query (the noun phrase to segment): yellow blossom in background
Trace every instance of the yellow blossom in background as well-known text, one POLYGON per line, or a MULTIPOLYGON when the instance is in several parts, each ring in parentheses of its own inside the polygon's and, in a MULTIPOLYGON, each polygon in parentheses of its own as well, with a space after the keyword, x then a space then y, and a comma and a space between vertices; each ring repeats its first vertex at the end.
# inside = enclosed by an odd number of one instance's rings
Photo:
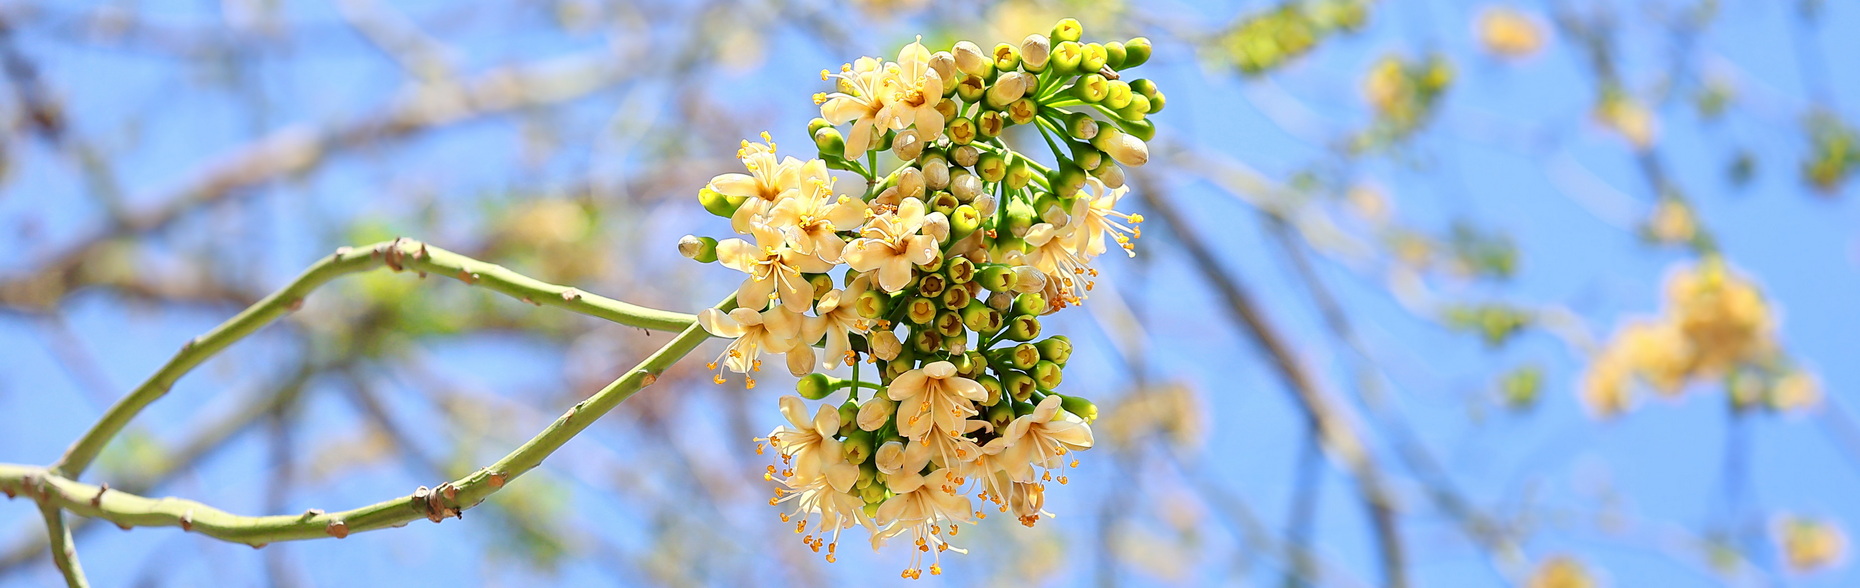
POLYGON ((1810 572, 1830 568, 1840 563, 1844 555, 1846 539, 1841 529, 1831 521, 1795 516, 1783 516, 1776 525, 1777 540, 1784 558, 1791 570, 1799 572, 1810 572))
POLYGON ((1707 374, 1719 374, 1736 362, 1755 359, 1771 350, 1776 325, 1762 296, 1753 284, 1731 273, 1721 261, 1713 259, 1701 263, 1694 268, 1677 272, 1669 279, 1666 290, 1669 308, 1677 326, 1694 347, 1696 369, 1707 374))
POLYGON ((1512 58, 1524 57, 1537 53, 1544 45, 1546 34, 1544 27, 1537 19, 1514 8, 1506 6, 1493 6, 1485 9, 1481 12, 1476 23, 1476 32, 1482 47, 1488 52, 1501 57, 1512 58))
POLYGON ((1773 386, 1768 397, 1768 404, 1771 409, 1780 412, 1789 412, 1814 408, 1820 404, 1822 396, 1820 384, 1813 374, 1800 371, 1794 371, 1780 378, 1773 386))
POLYGON ((1206 425, 1200 417, 1206 409, 1200 397, 1184 383, 1176 382, 1132 391, 1120 397, 1096 424, 1115 446, 1132 447, 1142 438, 1152 435, 1161 435, 1176 447, 1189 448, 1197 446, 1204 438, 1206 425))
POLYGON ((1656 205, 1646 224, 1647 235, 1656 242, 1670 244, 1688 243, 1696 237, 1697 223, 1693 210, 1684 201, 1673 198, 1662 198, 1656 205))
POLYGON ((1603 98, 1596 105, 1593 116, 1598 123, 1620 135, 1638 150, 1645 150, 1651 147, 1658 137, 1658 121, 1653 112, 1638 100, 1618 90, 1604 92, 1603 98))
POLYGON ((1598 585, 1597 581, 1580 561, 1567 556, 1555 556, 1544 561, 1535 569, 1525 584, 1526 588, 1591 588, 1598 585))

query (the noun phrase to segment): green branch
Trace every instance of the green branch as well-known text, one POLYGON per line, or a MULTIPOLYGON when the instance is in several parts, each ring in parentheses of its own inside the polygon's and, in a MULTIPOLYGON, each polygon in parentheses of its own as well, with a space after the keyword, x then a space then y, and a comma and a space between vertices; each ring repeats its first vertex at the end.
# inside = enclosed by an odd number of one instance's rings
MULTIPOLYGON (((641 389, 654 383, 663 372, 710 336, 694 321, 657 352, 586 400, 576 404, 537 435, 490 466, 429 491, 423 487, 409 495, 354 509, 330 513, 314 510, 297 515, 251 516, 235 515, 196 501, 176 498, 155 499, 79 482, 48 468, 0 463, 0 490, 10 497, 20 494, 39 501, 41 505, 68 510, 76 514, 108 520, 120 526, 176 526, 222 540, 258 546, 274 542, 329 537, 341 538, 353 533, 400 526, 423 517, 436 523, 477 505, 511 481, 534 468, 573 437, 641 389)), ((734 307, 734 294, 718 306, 724 310, 734 307)), ((346 258, 340 252, 334 259, 339 263, 346 258)))
MULTIPOLYGON (((75 588, 88 586, 88 582, 77 556, 70 531, 63 517, 63 512, 50 504, 41 502, 40 509, 46 524, 48 536, 55 565, 64 577, 68 586, 75 588)), ((9 498, 13 492, 7 491, 9 498)))
POLYGON ((208 358, 295 309, 312 290, 337 277, 381 267, 437 274, 488 288, 532 304, 553 306, 626 325, 661 331, 678 331, 695 323, 692 315, 645 308, 567 287, 542 282, 503 268, 412 240, 399 239, 359 248, 344 247, 314 264, 292 282, 212 330, 191 340, 152 376, 110 408, 100 420, 68 449, 48 471, 76 480, 137 413, 170 390, 176 381, 208 358))

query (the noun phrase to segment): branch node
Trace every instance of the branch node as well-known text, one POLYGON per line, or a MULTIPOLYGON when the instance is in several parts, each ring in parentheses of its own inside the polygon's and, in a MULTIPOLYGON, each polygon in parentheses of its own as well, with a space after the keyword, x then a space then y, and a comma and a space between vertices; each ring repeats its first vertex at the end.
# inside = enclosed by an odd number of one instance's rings
POLYGON ((384 263, 395 272, 399 272, 404 270, 402 260, 406 254, 401 245, 403 238, 398 237, 382 247, 381 253, 384 259, 384 263))
POLYGON ((265 548, 269 543, 255 543, 250 545, 254 550, 265 548))
POLYGON ((339 258, 346 257, 353 251, 352 247, 346 246, 339 246, 334 253, 334 257, 339 258))
POLYGON ((521 298, 521 301, 525 303, 537 306, 542 306, 532 298, 526 295, 521 298))
POLYGON ((576 288, 568 288, 561 293, 561 297, 566 301, 572 302, 580 300, 582 297, 582 293, 576 288))
POLYGON ((133 527, 130 525, 119 522, 114 522, 114 524, 124 531, 130 531, 133 527))
POLYGON ((321 516, 326 513, 321 509, 312 508, 307 510, 300 516, 300 520, 306 521, 315 517, 321 516))
POLYGON ((193 512, 192 509, 185 511, 179 519, 180 526, 184 532, 191 532, 193 525, 193 512))
POLYGON ((461 269, 458 273, 457 279, 469 285, 475 284, 477 280, 477 275, 461 269))
POLYGON ((330 521, 326 526, 325 530, 328 535, 338 539, 346 538, 349 534, 349 529, 344 521, 330 521))
POLYGON ((286 306, 288 310, 294 312, 299 310, 303 307, 304 301, 303 297, 296 297, 289 301, 286 306))
POLYGON ((491 488, 498 489, 504 486, 508 478, 507 474, 501 470, 490 474, 488 482, 491 488))
POLYGON ((639 370, 642 375, 640 387, 643 388, 651 386, 658 380, 658 374, 649 370, 639 370))
POLYGON ((108 483, 102 483, 97 492, 89 501, 90 505, 94 508, 101 508, 101 500, 103 496, 109 489, 108 483))

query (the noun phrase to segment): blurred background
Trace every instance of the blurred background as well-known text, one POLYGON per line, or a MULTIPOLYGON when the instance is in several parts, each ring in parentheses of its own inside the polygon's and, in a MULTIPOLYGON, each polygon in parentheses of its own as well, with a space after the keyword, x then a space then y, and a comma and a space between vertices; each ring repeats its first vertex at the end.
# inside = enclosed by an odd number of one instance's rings
MULTIPOLYGON (((917 34, 931 47, 1018 40, 1073 15, 1089 40, 1154 39, 1156 56, 1140 70, 1172 98, 1125 206, 1148 217, 1135 259, 1107 255, 1095 296, 1046 325, 1078 346, 1064 387, 1098 401, 1097 445, 1046 506, 1059 516, 1030 529, 994 517, 964 531, 937 584, 976 585, 1645 585, 1854 585, 1846 535, 1860 515, 1860 440, 1852 393, 1860 382, 1860 212, 1850 180, 1860 161, 1860 4, 1809 0, 1252 0, 1230 3, 922 0, 409 2, 370 0, 0 1, 0 441, 0 461, 45 464, 177 349, 339 246, 410 236, 560 283, 659 308, 696 311, 735 287, 735 273, 678 257, 678 236, 729 232, 692 197, 711 176, 737 170, 736 143, 768 130, 786 153, 806 157, 819 71, 864 55, 891 57, 917 34)), ((247 515, 345 509, 405 494, 487 465, 667 339, 445 281, 378 271, 329 284, 296 313, 200 367, 121 435, 86 479, 154 496, 181 495, 247 515)), ((777 520, 751 439, 781 422, 775 401, 792 380, 718 384, 691 358, 462 520, 252 549, 163 528, 122 531, 73 516, 81 558, 96 585, 574 584, 727 585, 898 583, 909 546, 844 550, 827 565, 777 520)), ((0 586, 58 584, 33 504, 0 501, 0 586)))

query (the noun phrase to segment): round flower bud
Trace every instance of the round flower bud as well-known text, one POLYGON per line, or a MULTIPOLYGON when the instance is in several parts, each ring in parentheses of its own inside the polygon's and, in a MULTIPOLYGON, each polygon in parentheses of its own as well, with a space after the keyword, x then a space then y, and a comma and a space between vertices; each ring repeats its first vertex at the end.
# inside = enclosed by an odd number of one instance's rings
POLYGON ((963 338, 966 332, 959 313, 946 310, 938 314, 934 322, 936 333, 947 339, 963 338))
POLYGON ((916 159, 922 152, 926 143, 920 138, 918 130, 914 127, 899 131, 893 142, 892 148, 894 153, 899 159, 907 161, 916 159))
MULTIPOLYGON (((1087 143, 1069 143, 1072 150, 1072 161, 1081 169, 1086 171, 1095 170, 1103 164, 1105 158, 1102 152, 1087 143)), ((1059 192, 1055 193, 1072 193, 1070 192, 1059 192)))
POLYGON ((1029 72, 1039 73, 1045 68, 1051 53, 1051 43, 1047 37, 1036 33, 1028 35, 1020 44, 1021 62, 1022 66, 1029 72))
POLYGON ((952 53, 948 51, 939 51, 932 54, 928 62, 928 67, 937 73, 940 80, 943 81, 946 93, 954 88, 955 77, 957 73, 956 62, 952 53))
POLYGON ((807 128, 809 133, 812 134, 817 133, 820 129, 833 127, 831 122, 824 118, 816 117, 811 119, 807 128))
POLYGON ((1032 371, 1037 386, 1041 391, 1050 392, 1059 386, 1063 379, 1062 369, 1054 361, 1040 360, 1032 371))
POLYGON ((936 331, 934 326, 921 329, 914 329, 910 338, 911 348, 920 355, 929 355, 942 349, 943 339, 936 331))
POLYGON ((844 138, 837 128, 829 126, 813 132, 812 136, 819 153, 824 158, 829 159, 842 158, 845 150, 844 138))
POLYGON ((1047 278, 1045 274, 1037 269, 1030 266, 1016 266, 1012 269, 1016 275, 1016 280, 1011 290, 1022 293, 1043 292, 1046 286, 1047 278))
POLYGON ((941 302, 943 307, 948 310, 955 311, 960 311, 966 308, 969 303, 974 302, 968 287, 957 285, 947 289, 941 297, 941 302))
POLYGON ((1156 92, 1147 96, 1149 103, 1149 107, 1148 114, 1155 114, 1163 110, 1166 102, 1164 93, 1156 92))
MULTIPOLYGON (((980 101, 986 92, 987 87, 984 78, 965 74, 959 81, 953 84, 956 88, 955 93, 962 101, 972 103, 980 101)), ((946 120, 954 118, 946 116, 946 120)))
POLYGON ((889 330, 883 330, 870 335, 867 339, 872 354, 880 360, 890 361, 897 358, 902 349, 902 344, 894 332, 889 330))
POLYGON ((967 117, 958 117, 949 121, 946 134, 955 145, 966 146, 977 139, 980 133, 975 121, 967 117))
POLYGON ((1142 140, 1129 134, 1119 131, 1113 132, 1101 132, 1099 136, 1093 140, 1093 145, 1102 150, 1114 160, 1124 165, 1134 167, 1143 165, 1148 162, 1149 153, 1146 143, 1142 140))
POLYGON ((1041 359, 1049 360, 1063 367, 1067 362, 1072 351, 1072 345, 1067 337, 1059 335, 1046 339, 1034 344, 1041 359))
MULTIPOLYGON (((987 264, 980 269, 976 280, 985 288, 992 292, 1005 292, 1013 290, 1018 277, 1012 267, 1004 264, 987 264)), ((991 300, 997 297, 991 296, 991 300)), ((1000 297, 1006 299, 1005 295, 1000 297)))
POLYGON ((1114 41, 1103 44, 1107 56, 1105 66, 1115 70, 1122 69, 1123 64, 1127 56, 1126 49, 1123 43, 1114 41))
POLYGON ((997 359, 998 363, 1017 369, 1024 370, 1033 368, 1041 359, 1037 349, 1031 343, 1021 343, 1013 347, 1001 350, 997 359))
POLYGON ((998 201, 995 195, 991 193, 984 193, 976 196, 971 204, 975 207, 980 216, 986 218, 994 216, 997 209, 998 201))
POLYGON ((991 151, 983 154, 979 159, 975 170, 984 182, 1001 182, 1006 175, 1008 168, 1005 158, 998 152, 991 151))
POLYGON ((838 407, 839 416, 841 424, 839 434, 842 438, 854 431, 858 430, 856 423, 857 413, 859 408, 857 404, 849 400, 838 407))
POLYGON ((1079 70, 1085 72, 1097 72, 1104 68, 1108 58, 1107 53, 1103 45, 1096 43, 1083 44, 1082 57, 1079 70))
POLYGON ((981 50, 978 45, 970 41, 964 40, 956 43, 951 52, 953 56, 956 69, 967 75, 979 77, 986 77, 992 73, 992 67, 991 58, 981 50))
POLYGON ((811 400, 820 400, 833 392, 835 387, 831 377, 825 374, 817 373, 812 373, 799 379, 797 383, 797 393, 804 398, 811 400))
POLYGON ((1037 316, 1044 313, 1049 308, 1043 295, 1039 293, 1022 293, 1014 298, 1013 310, 1014 316, 1027 315, 1037 316))
MULTIPOLYGON (((979 404, 983 406, 994 407, 1000 405, 1000 400, 1003 396, 1003 388, 999 379, 985 374, 975 378, 978 383, 982 385, 986 393, 986 398, 979 404)), ((992 407, 987 417, 992 423, 994 419, 992 407)), ((1012 419, 1011 408, 1008 412, 1008 420, 1012 419)), ((1004 425, 997 425, 997 430, 1004 425)))
POLYGON ((1030 97, 1025 97, 1008 105, 1006 112, 1011 122, 1016 125, 1031 124, 1036 118, 1040 111, 1038 103, 1030 97))
POLYGON ((1017 100, 1021 99, 1029 88, 1033 75, 1022 72, 1013 72, 1000 76, 988 89, 986 93, 986 103, 989 108, 1000 109, 1017 100))
POLYGON ((1126 55, 1122 64, 1122 69, 1134 68, 1147 62, 1152 52, 1152 46, 1150 40, 1145 37, 1137 37, 1123 43, 1126 55))
MULTIPOLYGON (((974 280, 976 272, 975 264, 966 257, 956 257, 949 260, 944 273, 949 277, 952 284, 966 284, 974 280)), ((958 214, 962 212, 963 208, 958 208, 958 214)), ((952 216, 952 227, 956 221, 952 216)), ((973 211, 972 207, 967 209, 973 211)))
POLYGON ((1154 97, 1159 91, 1155 84, 1151 79, 1135 79, 1128 82, 1133 92, 1149 97, 1154 97))
MULTIPOLYGON (((1075 194, 1082 189, 1086 181, 1086 172, 1076 164, 1069 162, 1063 162, 1057 168, 1053 169, 1048 178, 1052 192, 1056 194, 1075 194)), ((1023 232, 1016 236, 1024 236, 1023 232)))
POLYGON ((923 199, 927 188, 927 178, 923 171, 915 167, 906 167, 899 171, 897 182, 897 187, 902 198, 923 199))
POLYGON ((962 204, 958 198, 949 192, 943 191, 937 191, 927 202, 927 207, 932 212, 940 214, 947 218, 950 215, 954 213, 956 208, 962 204))
POLYGON ((1005 392, 1016 401, 1025 402, 1038 387, 1032 376, 1023 372, 1011 370, 1002 375, 1002 384, 1005 392))
POLYGON ((1038 319, 1031 315, 1018 315, 1008 321, 1005 335, 1007 339, 1015 341, 1028 341, 1039 336, 1041 329, 1041 325, 1038 319))
MULTIPOLYGON (((948 286, 947 277, 937 274, 929 274, 921 277, 918 283, 918 294, 923 298, 934 298, 940 296, 948 286)), ((914 307, 910 312, 914 313, 917 312, 914 307)))
POLYGON ((1082 36, 1083 29, 1081 24, 1075 18, 1066 18, 1056 22, 1051 35, 1052 39, 1059 41, 1078 41, 1082 36))
POLYGON ((1083 47, 1075 41, 1063 41, 1054 45, 1049 63, 1049 67, 1057 74, 1062 77, 1073 75, 1078 72, 1083 58, 1083 47))
POLYGON ((1107 97, 1110 87, 1109 80, 1096 73, 1091 73, 1081 77, 1071 89, 1073 96, 1082 101, 1089 103, 1099 103, 1107 97))
MULTIPOLYGON (((949 216, 951 235, 952 241, 961 241, 973 234, 980 227, 982 219, 980 212, 972 205, 964 204, 957 207, 949 216)), ((973 266, 966 258, 957 258, 968 268, 967 272, 972 278, 973 266)), ((957 275, 954 264, 949 274, 955 279, 957 275)), ((967 283, 970 279, 966 277, 961 279, 956 279, 957 283, 967 283)), ((958 260, 951 260, 952 264, 958 260)))
POLYGON ((1132 94, 1126 106, 1116 110, 1119 117, 1129 121, 1140 121, 1146 118, 1152 108, 1149 98, 1140 94, 1132 94))
POLYGON ((849 432, 841 442, 842 455, 848 463, 861 464, 871 457, 873 450, 873 434, 863 430, 854 430, 849 432))
MULTIPOLYGON (((987 405, 988 409, 985 413, 986 420, 994 426, 995 430, 999 431, 1010 425, 1015 416, 1011 394, 1004 381, 996 380, 995 389, 999 394, 995 396, 996 402, 987 405)), ((988 385, 984 382, 984 390, 989 390, 988 385)))
POLYGON ((979 159, 980 149, 971 145, 961 145, 951 149, 951 161, 960 166, 967 167, 973 167, 979 159))
POLYGON ((943 252, 939 250, 933 252, 933 257, 929 262, 921 264, 917 264, 918 268, 926 272, 935 272, 939 270, 945 261, 945 257, 943 252))
POLYGON ((1129 104, 1134 94, 1127 83, 1121 80, 1107 80, 1106 85, 1106 93, 1102 102, 1104 106, 1115 110, 1124 108, 1129 104))
POLYGON ((914 297, 908 302, 905 316, 912 324, 923 325, 933 321, 937 310, 935 302, 928 298, 914 297))
POLYGON ((931 190, 942 190, 950 187, 950 167, 942 155, 926 160, 921 173, 925 187, 931 190))
POLYGON ((705 209, 715 215, 729 219, 747 198, 728 196, 706 187, 699 191, 698 198, 705 209))
POLYGON ((970 330, 980 333, 991 333, 999 330, 1002 324, 1001 314, 997 311, 978 300, 971 299, 969 303, 963 308, 961 314, 964 325, 970 330))
POLYGON ((878 320, 889 314, 892 302, 892 297, 876 289, 863 291, 854 301, 854 309, 863 319, 878 320))
POLYGON ((1126 182, 1125 174, 1121 166, 1114 164, 1102 165, 1091 173, 1107 187, 1113 189, 1124 187, 1126 182))
POLYGON ((999 111, 990 110, 980 113, 977 117, 977 128, 979 140, 992 139, 999 136, 1005 129, 1009 122, 1006 115, 999 111))
POLYGON ((896 403, 888 399, 885 394, 875 394, 862 405, 855 416, 855 421, 859 429, 865 431, 874 431, 885 425, 895 413, 896 403))
POLYGON ((1088 141, 1094 138, 1099 132, 1099 123, 1091 116, 1083 112, 1074 112, 1067 115, 1065 121, 1067 134, 1075 139, 1088 141))
POLYGON ((1013 71, 1021 65, 1021 56, 1017 47, 1008 43, 998 43, 991 52, 993 67, 998 71, 1013 71))
POLYGON ((686 235, 679 240, 678 247, 680 254, 689 259, 693 259, 702 263, 711 263, 717 260, 716 250, 717 242, 714 238, 686 235))
POLYGON ((950 221, 944 212, 932 212, 925 215, 922 230, 923 234, 930 236, 939 244, 943 244, 949 241, 951 230, 950 221))
POLYGON ((1025 187, 1032 179, 1035 172, 1024 157, 1015 157, 1012 164, 1008 168, 1004 178, 1005 182, 1009 190, 1019 190, 1025 187))

